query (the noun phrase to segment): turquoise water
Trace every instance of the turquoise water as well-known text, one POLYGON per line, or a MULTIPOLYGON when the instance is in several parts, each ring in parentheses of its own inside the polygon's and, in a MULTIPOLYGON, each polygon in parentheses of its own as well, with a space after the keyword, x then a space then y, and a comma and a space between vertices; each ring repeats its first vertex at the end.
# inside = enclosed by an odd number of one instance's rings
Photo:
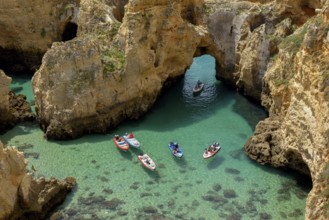
POLYGON ((14 91, 16 95, 19 94, 24 94, 26 97, 26 101, 30 103, 32 111, 35 112, 34 107, 34 99, 33 92, 31 86, 31 75, 27 74, 24 75, 24 74, 19 77, 16 77, 8 72, 7 70, 6 74, 12 78, 12 82, 10 88, 10 89, 14 91))
POLYGON ((265 111, 251 103, 239 94, 227 88, 220 82, 215 80, 215 68, 214 59, 209 56, 203 56, 195 59, 193 64, 186 74, 184 79, 164 94, 149 113, 137 121, 126 122, 106 135, 91 135, 75 140, 50 142, 46 140, 36 124, 19 125, 0 137, 6 144, 18 146, 24 151, 29 161, 29 169, 33 165, 36 169, 35 176, 56 177, 62 179, 68 176, 76 177, 78 185, 62 207, 63 219, 276 219, 303 219, 307 193, 311 190, 310 180, 292 172, 286 172, 258 164, 248 158, 243 151, 243 146, 251 135, 257 122, 265 117, 265 111), (118 151, 111 138, 116 134, 122 134, 126 132, 134 132, 135 136, 142 144, 141 149, 131 149, 127 152, 118 151), (202 159, 203 149, 214 141, 219 141, 223 149, 213 159, 207 160, 202 159), (158 168, 153 172, 146 169, 139 163, 137 156, 142 151, 151 156, 158 168), (178 141, 184 152, 183 159, 173 158, 167 145, 170 140, 178 141), (206 84, 204 90, 197 96, 192 95, 192 88, 199 78, 206 84))

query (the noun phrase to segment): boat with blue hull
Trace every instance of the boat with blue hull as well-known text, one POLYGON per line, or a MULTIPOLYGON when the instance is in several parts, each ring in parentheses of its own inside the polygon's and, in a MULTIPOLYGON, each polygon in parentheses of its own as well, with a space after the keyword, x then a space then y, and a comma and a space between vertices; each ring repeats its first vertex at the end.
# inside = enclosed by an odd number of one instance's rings
POLYGON ((177 142, 170 142, 168 145, 170 150, 175 157, 180 158, 183 156, 183 152, 181 148, 180 147, 177 142))

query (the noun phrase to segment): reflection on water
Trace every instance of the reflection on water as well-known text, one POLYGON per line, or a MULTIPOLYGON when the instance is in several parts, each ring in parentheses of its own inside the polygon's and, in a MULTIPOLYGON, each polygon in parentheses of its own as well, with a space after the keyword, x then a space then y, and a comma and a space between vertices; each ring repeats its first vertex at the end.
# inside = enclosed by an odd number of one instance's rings
POLYGON ((89 135, 76 140, 50 142, 45 140, 37 125, 19 125, 0 138, 11 145, 16 145, 28 155, 29 168, 33 165, 37 170, 36 175, 40 176, 64 178, 69 175, 77 178, 78 186, 61 208, 64 219, 265 219, 304 219, 304 212, 306 197, 311 185, 300 186, 301 176, 290 172, 286 172, 257 164, 247 158, 243 151, 243 146, 251 134, 257 122, 265 117, 265 112, 234 91, 227 88, 220 82, 215 80, 215 68, 214 59, 208 55, 197 58, 186 74, 185 78, 160 98, 150 113, 138 120, 125 123, 106 135, 89 135), (126 132, 134 132, 135 136, 142 144, 141 149, 131 149, 127 152, 123 152, 116 148, 112 140, 114 134, 122 134, 126 132), (204 149, 215 140, 219 141, 222 147, 221 151, 212 159, 204 160, 202 156, 204 149), (157 169, 153 172, 146 169, 138 162, 137 155, 141 152, 145 152, 157 163, 157 169), (183 159, 173 158, 167 144, 172 140, 177 140, 184 151, 183 159), (194 97, 192 89, 198 79, 205 83, 204 91, 194 97))

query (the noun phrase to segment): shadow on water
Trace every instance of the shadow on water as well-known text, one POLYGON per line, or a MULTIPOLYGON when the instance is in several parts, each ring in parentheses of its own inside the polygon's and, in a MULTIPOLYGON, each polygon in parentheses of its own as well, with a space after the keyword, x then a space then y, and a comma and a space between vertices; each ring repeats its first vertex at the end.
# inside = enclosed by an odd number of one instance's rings
POLYGON ((215 169, 217 168, 224 162, 225 158, 220 156, 215 156, 215 157, 208 159, 207 160, 207 168, 211 170, 211 169, 215 169))
POLYGON ((4 68, 3 70, 5 71, 6 75, 12 78, 12 84, 17 85, 22 85, 28 82, 31 82, 32 76, 32 75, 28 73, 24 73, 16 74, 10 72, 9 69, 7 72, 4 68))
POLYGON ((267 114, 263 107, 260 106, 253 101, 250 100, 245 97, 239 93, 234 94, 236 102, 233 104, 232 110, 244 118, 251 128, 254 130, 256 126, 260 120, 264 120, 267 116, 267 114))
MULTIPOLYGON (((312 187, 312 181, 311 177, 304 174, 302 174, 296 171, 289 168, 276 168, 266 164, 267 165, 261 165, 258 163, 252 160, 250 160, 251 164, 261 169, 265 172, 266 172, 283 177, 284 177, 290 181, 288 185, 295 186, 299 188, 303 191, 308 193, 311 191, 312 187)), ((281 184, 285 185, 285 182, 281 184)))
POLYGON ((142 170, 143 168, 144 170, 148 175, 149 177, 153 179, 157 182, 159 182, 160 178, 160 174, 159 173, 156 169, 152 171, 152 170, 147 169, 146 167, 142 166, 142 170))
POLYGON ((129 150, 125 151, 121 150, 118 149, 118 150, 123 158, 130 160, 132 160, 133 157, 131 152, 129 150))
POLYGON ((30 134, 31 133, 35 131, 35 129, 39 128, 39 126, 37 122, 35 121, 33 122, 22 122, 18 124, 13 128, 12 129, 7 131, 1 138, 1 141, 5 144, 7 145, 10 141, 12 139, 17 136, 30 134))
POLYGON ((48 141, 59 145, 64 146, 72 147, 72 145, 77 145, 89 143, 87 144, 93 144, 101 142, 108 142, 108 145, 112 147, 116 147, 113 141, 114 135, 110 134, 91 134, 89 135, 85 135, 79 138, 78 138, 71 140, 46 140, 48 141))
POLYGON ((130 147, 129 150, 129 151, 137 157, 139 155, 143 153, 145 153, 139 148, 130 147))
POLYGON ((189 125, 206 119, 212 116, 221 109, 226 108, 233 103, 233 110, 247 120, 253 129, 260 119, 265 118, 265 113, 263 109, 255 104, 250 105, 250 101, 231 88, 226 86, 215 78, 215 62, 214 58, 208 55, 201 56, 203 57, 194 58, 194 62, 189 70, 185 74, 184 78, 178 81, 174 86, 169 89, 164 91, 160 98, 156 102, 150 111, 145 115, 136 121, 128 121, 123 125, 133 129, 138 128, 140 124, 147 125, 146 129, 160 131, 171 131, 181 127, 185 127, 189 125), (195 84, 198 79, 205 83, 203 91, 196 95, 192 91, 195 84))
MULTIPOLYGON (((180 127, 185 127, 196 122, 204 120, 211 116, 218 110, 225 107, 230 102, 230 98, 226 98, 222 99, 220 97, 216 97, 212 100, 206 100, 201 94, 194 98, 192 93, 190 98, 182 97, 184 96, 181 91, 183 88, 184 81, 180 81, 177 85, 173 86, 170 90, 165 92, 158 100, 154 105, 147 115, 144 116, 137 121, 128 121, 129 127, 136 128, 141 124, 147 125, 146 129, 160 131, 169 131, 174 130, 180 127), (177 93, 180 96, 177 99, 177 93), (152 114, 152 117, 148 116, 152 114), (149 119, 152 118, 152 121, 149 119)), ((217 82, 216 85, 212 85, 216 91, 216 93, 225 94, 227 89, 228 89, 219 82, 217 82)))
POLYGON ((188 165, 186 160, 185 160, 184 156, 181 158, 176 158, 176 157, 172 155, 172 157, 176 164, 182 168, 187 168, 187 164, 188 165))

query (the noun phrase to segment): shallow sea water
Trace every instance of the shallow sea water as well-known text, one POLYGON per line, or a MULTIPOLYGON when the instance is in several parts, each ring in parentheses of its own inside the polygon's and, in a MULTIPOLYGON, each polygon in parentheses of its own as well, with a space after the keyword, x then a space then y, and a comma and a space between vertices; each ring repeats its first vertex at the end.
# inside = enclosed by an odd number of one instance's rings
POLYGON ((68 176, 74 176, 79 184, 61 207, 65 219, 267 219, 303 219, 307 193, 311 190, 311 180, 290 171, 284 171, 260 165, 251 160, 244 154, 243 146, 251 135, 258 121, 267 117, 262 109, 247 100, 236 92, 227 88, 219 81, 215 79, 215 60, 210 56, 206 55, 195 59, 193 64, 186 74, 185 78, 163 95, 148 114, 136 121, 126 122, 106 135, 89 135, 76 140, 51 142, 44 139, 43 134, 36 124, 26 124, 17 126, 0 137, 3 142, 17 146, 24 151, 29 162, 28 169, 33 165, 36 169, 35 176, 55 177, 62 179, 68 176), (139 149, 131 149, 127 152, 123 152, 116 148, 112 139, 115 134, 123 134, 132 131, 143 146, 139 149), (214 141, 219 141, 222 147, 221 151, 214 158, 207 160, 202 159, 203 150, 214 141), (145 152, 156 162, 157 168, 153 172, 146 169, 138 162, 137 155, 141 152, 145 152), (182 159, 174 158, 169 151, 168 141, 177 141, 185 152, 182 159), (192 89, 198 78, 206 84, 204 89, 198 96, 192 95, 192 89))

